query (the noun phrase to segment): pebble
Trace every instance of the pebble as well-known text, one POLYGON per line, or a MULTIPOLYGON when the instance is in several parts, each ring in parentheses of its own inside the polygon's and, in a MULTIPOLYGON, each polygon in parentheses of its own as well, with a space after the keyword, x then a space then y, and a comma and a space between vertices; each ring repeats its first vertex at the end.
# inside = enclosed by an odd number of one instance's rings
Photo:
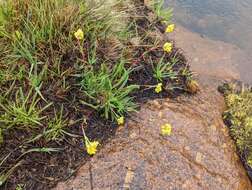
POLYGON ((203 157, 202 153, 198 152, 196 154, 196 159, 195 159, 197 163, 201 163, 202 161, 202 157, 203 157))

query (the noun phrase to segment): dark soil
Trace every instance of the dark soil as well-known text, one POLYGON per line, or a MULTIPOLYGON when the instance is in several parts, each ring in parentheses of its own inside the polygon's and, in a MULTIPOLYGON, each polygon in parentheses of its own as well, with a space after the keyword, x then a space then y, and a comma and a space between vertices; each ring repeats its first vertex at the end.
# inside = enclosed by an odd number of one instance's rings
MULTIPOLYGON (((90 156, 86 153, 84 145, 82 141, 81 122, 77 122, 70 125, 67 130, 72 134, 78 135, 78 137, 65 136, 64 140, 57 142, 46 142, 42 138, 33 143, 24 144, 23 142, 29 138, 31 134, 27 134, 27 132, 16 130, 11 131, 5 138, 4 144, 1 145, 0 150, 2 156, 10 154, 6 161, 1 168, 2 171, 12 166, 21 161, 22 163, 9 178, 5 185, 0 187, 1 190, 13 190, 19 184, 25 184, 25 190, 43 190, 53 188, 60 180, 65 180, 74 174, 78 168, 90 159, 90 156), (35 152, 20 156, 27 150, 41 147, 60 148, 60 152, 47 153, 35 152)), ((69 91, 65 91, 58 88, 56 80, 54 81, 47 81, 46 89, 42 89, 42 94, 49 100, 60 107, 60 105, 64 104, 64 117, 69 118, 74 121, 84 117, 83 115, 87 116, 87 125, 84 127, 88 137, 92 140, 98 140, 102 146, 113 137, 117 128, 116 124, 103 119, 97 112, 78 103, 77 99, 80 95, 78 89, 73 88, 69 91)), ((175 80, 165 80, 163 83, 165 88, 176 87, 172 90, 167 90, 157 95, 152 88, 147 87, 147 85, 155 85, 158 83, 153 77, 152 69, 148 62, 151 58, 153 61, 158 60, 164 55, 162 47, 149 52, 143 56, 141 56, 147 49, 143 47, 138 47, 134 49, 135 53, 135 58, 131 64, 136 66, 130 77, 129 83, 142 85, 141 89, 134 94, 136 102, 140 104, 150 99, 157 98, 172 97, 177 96, 185 91, 180 89, 186 89, 186 76, 181 75, 175 80)), ((163 31, 164 27, 158 22, 152 23, 146 18, 149 10, 143 6, 142 0, 137 11, 143 17, 139 17, 136 21, 141 36, 141 31, 152 30, 157 27, 163 31)), ((179 74, 184 69, 189 69, 184 57, 176 47, 171 54, 166 54, 164 59, 169 61, 174 54, 180 59, 174 68, 179 74)), ((64 58, 72 63, 73 61, 70 54, 64 58)), ((151 39, 146 39, 144 43, 149 44, 153 43, 151 39)), ((67 81, 70 85, 73 78, 69 77, 67 81)), ((48 109, 48 114, 54 114, 53 110, 48 109)), ((65 66, 71 68, 71 64, 65 66)))

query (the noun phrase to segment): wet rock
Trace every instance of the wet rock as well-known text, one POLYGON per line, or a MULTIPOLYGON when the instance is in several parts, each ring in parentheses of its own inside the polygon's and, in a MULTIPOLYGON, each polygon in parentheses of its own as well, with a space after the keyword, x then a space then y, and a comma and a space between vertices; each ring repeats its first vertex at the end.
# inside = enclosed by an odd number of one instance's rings
POLYGON ((204 74, 220 78, 221 79, 240 79, 244 82, 248 83, 252 83, 252 79, 250 71, 252 70, 251 55, 242 49, 232 44, 226 43, 222 41, 215 41, 196 33, 190 31, 181 25, 177 25, 174 33, 169 34, 169 37, 175 40, 177 46, 181 48, 184 52, 188 58, 190 64, 193 70, 201 74, 204 74))
POLYGON ((224 108, 224 104, 222 96, 216 91, 215 81, 210 84, 201 84, 202 89, 197 95, 190 97, 181 96, 176 100, 150 101, 148 104, 143 105, 139 113, 124 127, 119 129, 114 139, 103 147, 99 153, 92 158, 90 162, 81 167, 75 178, 58 184, 55 190, 87 190, 92 189, 96 190, 107 189, 133 189, 137 190, 141 189, 180 190, 250 190, 252 187, 239 159, 235 159, 237 156, 232 142, 225 129, 226 127, 222 121, 221 114, 224 108), (168 122, 174 127, 171 136, 160 136, 160 126, 168 122))

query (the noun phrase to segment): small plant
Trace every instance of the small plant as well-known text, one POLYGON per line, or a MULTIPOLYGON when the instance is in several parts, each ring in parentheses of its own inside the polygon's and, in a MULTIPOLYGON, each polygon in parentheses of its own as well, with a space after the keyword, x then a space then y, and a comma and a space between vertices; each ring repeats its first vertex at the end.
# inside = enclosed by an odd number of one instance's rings
POLYGON ((97 110, 102 113, 105 118, 115 120, 122 115, 124 115, 130 112, 135 111, 137 105, 133 102, 133 98, 128 95, 138 88, 138 85, 129 85, 127 84, 129 76, 130 70, 126 70, 124 66, 124 61, 120 61, 122 62, 114 66, 114 69, 110 70, 103 64, 98 72, 94 71, 93 69, 83 74, 83 79, 81 83, 81 87, 83 91, 87 97, 87 101, 82 101, 82 103, 91 107, 97 110))
POLYGON ((37 93, 33 94, 33 90, 30 90, 28 94, 24 94, 22 88, 20 88, 15 95, 15 100, 14 102, 10 101, 6 102, 0 102, 0 108, 2 109, 2 113, 0 117, 0 123, 2 123, 1 128, 2 132, 4 132, 9 129, 14 127, 17 128, 22 129, 35 128, 42 125, 41 121, 46 117, 44 116, 40 116, 42 112, 48 108, 51 104, 46 105, 45 107, 41 108, 38 107, 38 103, 41 99, 37 98, 37 93))
POLYGON ((153 5, 155 14, 163 21, 167 23, 171 20, 173 14, 173 10, 169 8, 165 8, 164 5, 164 0, 152 0, 154 1, 153 5))
MULTIPOLYGON (((1 170, 0 177, 0 187, 2 186, 13 173, 16 169, 18 167, 22 164, 22 161, 19 162, 15 164, 15 165, 8 169, 6 169, 2 171, 1 170)), ((0 167, 2 164, 3 163, 0 163, 0 167)))
POLYGON ((246 152, 245 157, 246 162, 252 169, 252 113, 252 93, 250 90, 246 89, 241 89, 243 90, 239 93, 238 93, 234 91, 226 91, 229 93, 225 93, 225 99, 227 107, 227 109, 224 113, 223 115, 224 119, 230 126, 230 130, 231 134, 235 141, 241 154, 244 155, 243 153, 246 152))
POLYGON ((57 148, 43 147, 39 148, 41 147, 37 148, 32 148, 27 150, 21 154, 19 158, 21 158, 26 155, 33 152, 44 153, 50 154, 54 152, 59 152, 63 150, 62 148, 57 148))
MULTIPOLYGON (((10 175, 12 175, 12 174, 14 171, 21 163, 19 161, 19 163, 13 166, 8 170, 9 169, 5 169, 0 172, 0 187, 6 182, 10 175)), ((10 152, 9 154, 5 156, 0 158, 0 168, 2 168, 2 166, 6 161, 10 155, 10 152)))
POLYGON ((158 81, 162 82, 165 79, 175 79, 177 75, 177 74, 174 70, 173 68, 176 63, 175 61, 170 63, 171 62, 168 62, 164 61, 164 57, 165 56, 161 57, 158 63, 156 64, 158 65, 154 65, 153 61, 152 63, 152 66, 154 75, 154 79, 155 77, 158 81))
POLYGON ((58 114, 55 110, 55 118, 54 116, 53 120, 49 121, 48 126, 46 129, 46 132, 45 130, 44 135, 47 141, 56 141, 61 140, 66 134, 70 134, 69 133, 65 131, 66 126, 67 128, 68 123, 68 119, 63 119, 63 106, 61 106, 61 109, 59 113, 58 114))

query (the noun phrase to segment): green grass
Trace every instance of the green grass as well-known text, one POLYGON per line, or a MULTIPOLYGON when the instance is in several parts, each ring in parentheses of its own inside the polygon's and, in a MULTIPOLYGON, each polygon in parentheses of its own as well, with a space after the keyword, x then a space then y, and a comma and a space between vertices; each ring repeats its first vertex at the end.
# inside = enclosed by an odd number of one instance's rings
MULTIPOLYGON (((13 1, 9 0, 0 4, 0 45, 1 49, 0 68, 0 83, 1 87, 0 94, 2 101, 0 101, 0 111, 1 115, 0 120, 4 127, 0 127, 3 134, 10 128, 28 128, 44 126, 42 120, 47 117, 42 112, 51 104, 41 90, 47 88, 49 83, 55 83, 59 84, 61 89, 67 91, 79 83, 69 84, 68 80, 71 76, 86 72, 88 65, 93 65, 98 64, 103 58, 101 53, 97 52, 98 46, 103 45, 102 42, 106 43, 107 37, 113 35, 111 28, 114 23, 114 14, 110 10, 102 9, 103 3, 99 2, 90 4, 86 1, 76 0, 21 0, 13 1), (84 31, 84 42, 78 43, 73 34, 79 28, 84 31), (74 59, 75 63, 66 63, 64 59, 74 59), (44 107, 41 107, 42 101, 44 101, 44 107), (80 55, 84 53, 86 57, 80 55), (10 88, 10 84, 13 84, 12 88, 10 88), (98 53, 101 57, 97 57, 98 53), (9 93, 7 97, 6 91, 9 93)), ((62 117, 62 110, 54 109, 57 117, 52 119, 49 123, 47 131, 54 131, 47 134, 46 138, 54 140, 62 133, 66 122, 62 117)), ((106 117, 112 109, 105 106, 106 117)))
POLYGON ((15 99, 14 100, 0 103, 0 108, 1 106, 2 112, 0 117, 0 121, 2 124, 1 129, 3 130, 7 130, 14 127, 23 128, 27 129, 37 127, 42 125, 41 121, 47 116, 40 116, 42 112, 52 105, 50 104, 42 108, 38 108, 38 103, 41 99, 37 98, 37 94, 30 90, 28 94, 24 94, 22 89, 20 88, 15 95, 15 99))
POLYGON ((165 79, 176 79, 178 75, 178 74, 173 68, 177 62, 177 61, 174 57, 170 62, 166 62, 163 57, 162 56, 156 65, 152 62, 152 64, 154 76, 158 81, 162 82, 164 78, 165 79))
POLYGON ((133 101, 132 96, 131 98, 129 94, 140 87, 137 85, 127 85, 128 81, 131 70, 127 70, 124 66, 124 61, 121 61, 119 64, 115 65, 113 69, 109 70, 106 65, 102 65, 100 70, 98 72, 93 70, 84 73, 82 77, 81 86, 84 93, 88 96, 87 102, 82 100, 82 103, 91 107, 102 113, 106 119, 110 119, 114 120, 117 118, 135 110, 137 106, 133 101))
POLYGON ((64 119, 63 112, 63 107, 62 105, 59 113, 56 112, 56 110, 54 111, 55 117, 51 120, 49 121, 48 126, 45 132, 44 133, 45 137, 47 141, 55 141, 63 139, 66 134, 68 134, 65 130, 68 125, 68 120, 66 119, 64 119))
POLYGON ((166 1, 162 0, 153 0, 153 3, 154 11, 157 17, 161 18, 162 21, 168 23, 171 19, 173 14, 173 10, 170 8, 165 8, 164 6, 164 2, 166 1))
MULTIPOLYGON (((171 86, 173 80, 179 81, 181 86, 192 75, 188 67, 173 53, 154 56, 156 51, 162 51, 163 41, 150 37, 150 33, 156 30, 155 24, 146 24, 146 19, 141 16, 132 16, 122 0, 117 1, 113 4, 100 0, 7 0, 0 3, 0 149, 8 152, 11 139, 18 136, 18 141, 13 142, 21 155, 17 156, 15 160, 24 159, 32 153, 50 153, 57 152, 59 148, 40 148, 51 144, 60 146, 62 142, 70 140, 68 138, 78 139, 81 124, 95 112, 104 119, 114 122, 120 117, 127 117, 131 112, 135 112, 139 108, 134 95, 144 93, 148 90, 148 94, 154 93, 155 83, 168 81, 171 86), (73 34, 79 29, 83 30, 84 38, 77 40, 73 34), (132 38, 139 39, 139 45, 132 44, 132 38), (145 68, 151 71, 145 74, 145 68), (141 77, 150 77, 142 81, 141 77), (138 72, 139 76, 134 75, 138 72)), ((4 161, 0 166, 7 169, 0 173, 0 183, 4 183, 14 170, 19 166, 19 162, 13 163, 12 159, 11 164, 4 161)), ((154 4, 154 10, 159 18, 154 21, 170 21, 172 11, 162 10, 163 1, 154 4)), ((136 8, 142 9, 142 5, 136 8)))
MULTIPOLYGON (((141 28, 137 27, 137 18, 132 18, 129 24, 127 13, 123 8, 123 1, 118 1, 113 5, 101 0, 94 3, 84 0, 9 0, 0 3, 0 104, 1 142, 4 141, 3 135, 8 133, 8 129, 28 129, 41 127, 43 136, 47 141, 58 140, 68 133, 65 129, 70 118, 65 118, 64 109, 56 102, 50 101, 51 97, 59 96, 67 102, 74 101, 74 107, 81 103, 99 112, 101 116, 114 121, 118 118, 136 110, 137 106, 132 95, 141 87, 132 83, 130 79, 135 66, 130 65, 139 52, 135 48, 142 48, 142 58, 161 46, 160 42, 147 36, 149 31, 141 32, 141 28), (140 39, 140 43, 147 43, 133 48, 128 45, 133 37, 140 39), (75 39, 74 34, 80 28, 84 34, 84 40, 75 39), (66 95, 74 91, 74 96, 69 97, 66 95), (111 11, 119 7, 120 11, 111 11), (49 115, 44 111, 49 108, 49 115), (121 22, 126 19, 125 23, 121 22)), ((159 82, 169 79, 176 79, 182 75, 180 71, 174 69, 178 61, 176 57, 171 57, 169 62, 165 56, 145 62, 152 65, 154 78, 159 82)), ((157 1, 153 4, 156 15, 170 21, 171 12, 162 9, 164 1, 157 1)), ((189 77, 190 73, 186 68, 183 77, 189 77)))

